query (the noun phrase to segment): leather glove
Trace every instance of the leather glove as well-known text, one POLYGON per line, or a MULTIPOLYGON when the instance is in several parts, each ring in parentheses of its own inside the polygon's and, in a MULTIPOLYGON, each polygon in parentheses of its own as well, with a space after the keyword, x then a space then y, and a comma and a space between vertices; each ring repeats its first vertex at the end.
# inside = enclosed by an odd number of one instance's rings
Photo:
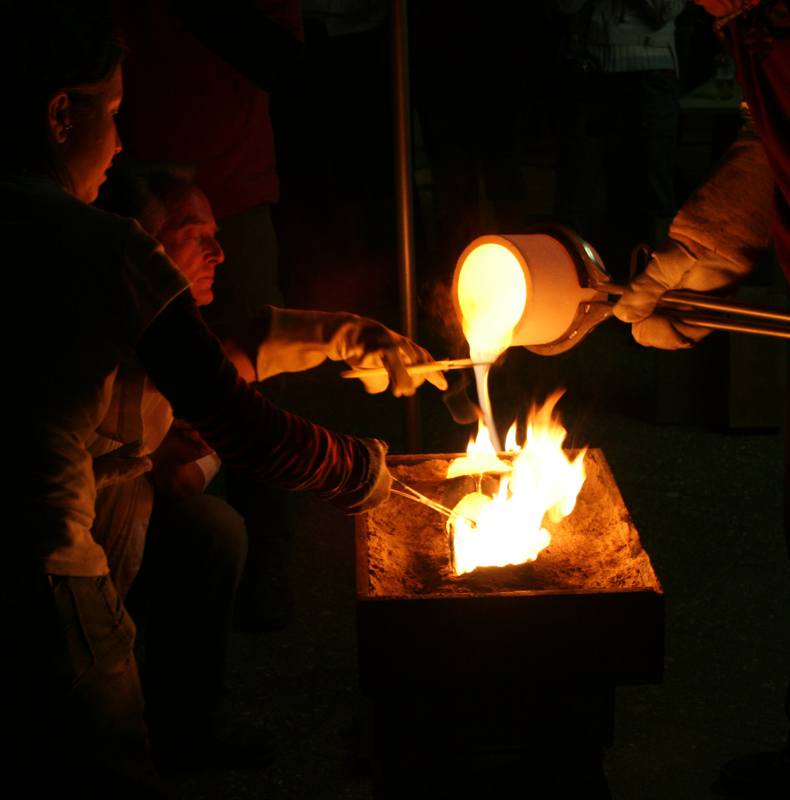
POLYGON ((385 442, 374 439, 364 439, 360 440, 368 451, 369 461, 366 473, 358 486, 352 491, 344 493, 328 499, 331 504, 348 514, 359 514, 372 509, 386 502, 389 498, 392 479, 386 464, 386 455, 388 447, 385 442))
POLYGON ((405 366, 434 361, 429 353, 409 339, 390 330, 377 321, 347 313, 334 313, 285 309, 270 307, 258 317, 241 344, 255 366, 257 379, 262 380, 280 373, 302 371, 319 365, 326 359, 345 362, 355 369, 386 368, 388 375, 362 379, 367 391, 373 393, 383 392, 390 383, 394 396, 412 395, 423 381, 427 380, 444 392, 448 384, 440 371, 422 375, 409 375, 405 366))
POLYGON ((640 344, 671 350, 691 347, 709 333, 711 329, 693 327, 653 313, 657 302, 666 291, 677 289, 705 293, 720 297, 730 297, 762 259, 770 246, 770 223, 772 203, 773 177, 757 134, 751 122, 747 122, 736 140, 706 180, 692 195, 672 222, 669 239, 655 251, 645 271, 632 281, 612 311, 622 321, 632 323, 633 336, 640 344))
POLYGON ((136 440, 100 456, 94 457, 93 462, 93 468, 97 491, 109 485, 121 483, 134 479, 146 472, 151 470, 153 465, 150 458, 145 455, 145 448, 142 441, 136 440))
POLYGON ((714 252, 710 252, 702 258, 694 258, 684 245, 670 238, 654 252, 647 269, 631 283, 613 309, 613 314, 623 321, 632 323, 632 333, 636 341, 643 345, 669 350, 684 349, 692 347, 709 333, 711 329, 687 325, 671 317, 653 313, 655 306, 666 291, 678 289, 710 294, 719 297, 730 297, 752 270, 736 264, 714 252))

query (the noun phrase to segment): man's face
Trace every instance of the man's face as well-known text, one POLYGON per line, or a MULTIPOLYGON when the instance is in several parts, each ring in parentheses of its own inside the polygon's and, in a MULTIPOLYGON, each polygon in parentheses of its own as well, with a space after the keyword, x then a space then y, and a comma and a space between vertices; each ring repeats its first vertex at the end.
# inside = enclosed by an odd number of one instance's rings
POLYGON ((165 251, 191 283, 190 291, 198 306, 203 306, 212 302, 213 298, 212 288, 216 265, 224 260, 224 254, 215 237, 217 227, 207 199, 203 193, 195 187, 182 197, 170 203, 168 220, 155 237, 163 246, 165 251))
POLYGON ((739 11, 747 0, 694 0, 695 3, 702 6, 710 15, 717 17, 722 17, 734 11, 739 11))

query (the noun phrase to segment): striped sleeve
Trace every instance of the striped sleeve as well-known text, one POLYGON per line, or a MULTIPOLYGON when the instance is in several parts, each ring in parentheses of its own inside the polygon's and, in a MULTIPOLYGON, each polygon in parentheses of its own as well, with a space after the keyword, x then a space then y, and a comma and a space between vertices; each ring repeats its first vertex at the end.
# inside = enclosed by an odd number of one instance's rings
POLYGON ((136 350, 149 377, 171 404, 175 416, 186 420, 197 429, 206 442, 230 466, 250 472, 258 479, 291 490, 310 490, 346 510, 356 506, 378 486, 380 490, 383 459, 375 457, 382 444, 331 432, 274 406, 240 377, 215 338, 205 325, 188 293, 183 293, 171 303, 147 329, 136 350))

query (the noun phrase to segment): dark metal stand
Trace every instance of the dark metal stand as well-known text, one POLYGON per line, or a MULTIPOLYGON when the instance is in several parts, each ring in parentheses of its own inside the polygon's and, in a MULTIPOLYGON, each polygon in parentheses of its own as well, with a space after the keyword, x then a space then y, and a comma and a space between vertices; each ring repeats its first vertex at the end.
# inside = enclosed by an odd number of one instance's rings
MULTIPOLYGON (((406 0, 391 0, 391 34, 392 38, 391 55, 393 115, 395 154, 395 181, 397 206, 399 291, 401 310, 401 333, 414 341, 418 340, 415 277, 414 232, 412 182, 411 120, 410 109, 406 0)), ((407 453, 420 453, 420 419, 418 397, 405 398, 405 448, 407 453)))

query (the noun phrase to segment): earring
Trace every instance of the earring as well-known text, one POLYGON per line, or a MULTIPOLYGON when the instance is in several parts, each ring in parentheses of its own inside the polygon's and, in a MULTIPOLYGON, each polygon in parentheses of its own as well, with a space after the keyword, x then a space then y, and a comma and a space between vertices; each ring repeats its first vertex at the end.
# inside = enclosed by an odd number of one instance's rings
POLYGON ((64 128, 66 131, 69 131, 74 127, 72 123, 69 123, 65 125, 64 128))

